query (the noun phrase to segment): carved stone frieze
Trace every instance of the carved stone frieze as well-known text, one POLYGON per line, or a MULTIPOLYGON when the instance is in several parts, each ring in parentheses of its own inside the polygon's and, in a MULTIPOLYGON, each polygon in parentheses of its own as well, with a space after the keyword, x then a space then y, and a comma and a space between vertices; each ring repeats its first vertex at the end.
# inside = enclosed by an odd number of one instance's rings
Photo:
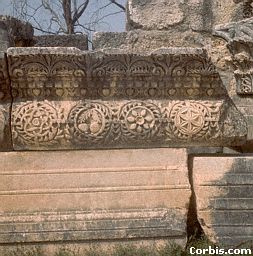
POLYGON ((35 55, 28 49, 19 50, 14 48, 9 50, 9 62, 10 74, 12 82, 12 92, 15 99, 43 99, 48 98, 61 99, 72 98, 79 99, 88 98, 92 99, 125 98, 137 99, 142 98, 160 98, 189 97, 193 98, 200 97, 208 98, 219 97, 226 94, 225 89, 220 85, 221 81, 213 65, 202 50, 198 49, 188 53, 185 47, 185 54, 169 52, 155 52, 145 55, 117 53, 118 54, 102 54, 101 52, 91 53, 83 53, 73 50, 69 54, 65 54, 65 50, 53 53, 53 48, 50 54, 46 54, 49 48, 45 48, 40 52, 42 48, 34 48, 35 55))
POLYGON ((78 102, 64 101, 60 102, 52 101, 31 101, 15 104, 12 113, 12 136, 15 149, 47 149, 61 148, 65 149, 72 148, 122 148, 159 146, 174 147, 172 146, 203 145, 207 144, 218 145, 224 144, 227 145, 241 143, 247 131, 242 115, 238 114, 237 119, 232 117, 236 114, 237 110, 232 111, 225 101, 200 101, 189 100, 161 101, 149 100, 143 101, 139 100, 127 101, 95 101, 87 100, 78 102), (227 111, 231 111, 230 116, 227 115, 227 111), (233 124, 238 122, 239 127, 233 124), (228 133, 228 126, 230 130, 228 133))
POLYGON ((159 147, 169 147, 195 145, 235 145, 243 143, 247 130, 243 117, 234 106, 227 95, 218 73, 203 49, 178 48, 162 49, 151 53, 139 54, 129 54, 122 52, 97 52, 85 53, 74 49, 56 49, 50 48, 14 49, 8 51, 9 67, 14 101, 12 111, 12 136, 15 149, 41 149, 104 148, 159 147))
POLYGON ((234 72, 237 84, 237 93, 244 95, 249 95, 253 94, 253 16, 252 18, 246 19, 239 22, 232 23, 221 25, 216 28, 215 34, 223 38, 228 41, 228 47, 232 55, 232 59, 235 71, 234 72))

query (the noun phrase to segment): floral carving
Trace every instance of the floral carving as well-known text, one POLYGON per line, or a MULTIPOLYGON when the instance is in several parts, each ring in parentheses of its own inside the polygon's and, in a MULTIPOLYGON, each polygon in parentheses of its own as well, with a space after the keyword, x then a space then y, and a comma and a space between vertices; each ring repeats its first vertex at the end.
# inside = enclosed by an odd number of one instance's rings
POLYGON ((129 130, 139 133, 145 132, 153 128, 155 122, 153 113, 148 109, 143 107, 136 107, 132 109, 128 112, 127 118, 126 118, 129 124, 128 123, 129 130))
POLYGON ((12 113, 12 127, 13 139, 18 141, 23 144, 36 144, 47 145, 51 143, 55 143, 56 136, 59 135, 59 123, 57 109, 47 102, 29 102, 16 107, 16 108, 12 113))
POLYGON ((103 104, 94 102, 95 103, 81 103, 74 107, 71 111, 68 118, 67 133, 67 137, 72 140, 78 143, 84 143, 82 142, 91 143, 99 142, 103 141, 110 130, 111 122, 111 113, 108 107, 103 104))
POLYGON ((123 136, 127 139, 150 139, 154 138, 158 131, 160 127, 160 120, 162 116, 161 111, 159 107, 152 103, 138 102, 132 102, 134 103, 129 103, 122 107, 120 115, 121 125, 121 129, 123 136))

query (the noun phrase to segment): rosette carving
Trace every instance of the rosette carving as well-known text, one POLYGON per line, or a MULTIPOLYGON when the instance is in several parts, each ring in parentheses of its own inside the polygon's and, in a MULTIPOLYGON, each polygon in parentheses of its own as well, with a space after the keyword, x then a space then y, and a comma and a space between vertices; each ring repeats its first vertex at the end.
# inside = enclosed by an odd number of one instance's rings
POLYGON ((162 115, 159 107, 152 103, 140 102, 131 102, 122 107, 120 115, 121 127, 121 131, 124 139, 129 140, 127 139, 134 140, 138 139, 145 140, 150 140, 154 138, 157 134, 159 130, 160 124, 160 120, 162 115))

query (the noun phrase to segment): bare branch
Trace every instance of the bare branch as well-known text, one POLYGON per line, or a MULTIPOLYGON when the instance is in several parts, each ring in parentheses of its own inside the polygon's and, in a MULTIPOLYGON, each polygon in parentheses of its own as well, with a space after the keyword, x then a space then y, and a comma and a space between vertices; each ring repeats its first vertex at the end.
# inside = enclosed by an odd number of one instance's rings
POLYGON ((83 15, 84 11, 87 9, 89 2, 89 0, 86 0, 78 9, 74 14, 73 19, 73 23, 75 24, 79 18, 83 15))
POLYGON ((125 13, 126 9, 123 5, 119 3, 115 0, 109 0, 111 3, 115 5, 121 9, 122 9, 125 13))

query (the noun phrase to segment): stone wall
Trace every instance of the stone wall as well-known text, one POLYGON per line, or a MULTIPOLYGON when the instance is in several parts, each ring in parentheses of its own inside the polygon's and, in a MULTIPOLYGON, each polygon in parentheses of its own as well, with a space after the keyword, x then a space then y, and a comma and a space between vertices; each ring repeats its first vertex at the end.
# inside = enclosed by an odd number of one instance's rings
POLYGON ((159 243, 172 242, 185 246, 193 234, 203 234, 212 242, 232 247, 252 241, 253 233, 252 204, 252 151, 253 132, 252 111, 252 42, 253 38, 252 1, 214 0, 150 1, 128 0, 128 32, 118 33, 97 33, 94 37, 94 51, 87 51, 87 36, 46 36, 34 38, 29 26, 9 17, 0 19, 0 45, 2 52, 0 56, 0 175, 0 255, 19 245, 46 247, 46 254, 50 256, 50 246, 79 244, 77 246, 135 242, 159 243), (10 29, 14 23, 22 27, 19 31, 10 29))

